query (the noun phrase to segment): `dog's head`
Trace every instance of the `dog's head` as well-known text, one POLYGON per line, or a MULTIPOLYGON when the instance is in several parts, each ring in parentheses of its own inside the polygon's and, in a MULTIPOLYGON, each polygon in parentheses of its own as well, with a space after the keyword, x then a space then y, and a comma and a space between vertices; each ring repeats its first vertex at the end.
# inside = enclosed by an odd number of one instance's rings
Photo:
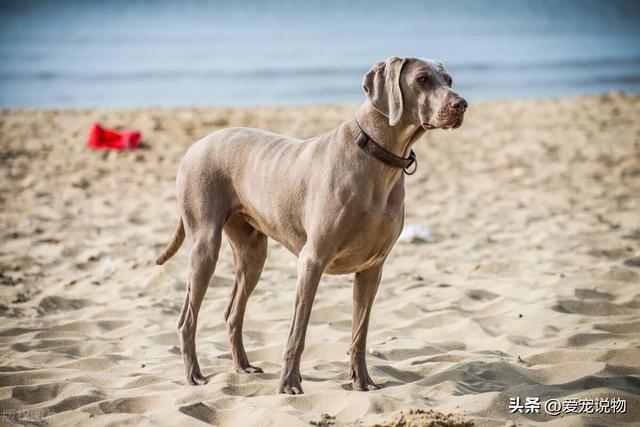
POLYGON ((452 90, 452 79, 441 62, 425 59, 392 57, 383 62, 376 63, 363 78, 363 88, 373 107, 389 119, 389 124, 394 127, 403 119, 420 126, 428 130, 437 128, 454 129, 461 126, 468 105, 466 100, 452 90))

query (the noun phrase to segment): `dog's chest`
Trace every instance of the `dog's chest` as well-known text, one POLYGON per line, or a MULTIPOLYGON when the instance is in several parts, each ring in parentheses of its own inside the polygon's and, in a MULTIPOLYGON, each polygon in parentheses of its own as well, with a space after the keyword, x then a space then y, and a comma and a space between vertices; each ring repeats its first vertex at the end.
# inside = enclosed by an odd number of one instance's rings
POLYGON ((326 271, 332 274, 345 274, 365 270, 381 262, 391 250, 397 239, 403 227, 404 213, 401 205, 399 209, 387 210, 363 210, 358 212, 350 224, 337 231, 343 235, 342 244, 333 260, 326 271))

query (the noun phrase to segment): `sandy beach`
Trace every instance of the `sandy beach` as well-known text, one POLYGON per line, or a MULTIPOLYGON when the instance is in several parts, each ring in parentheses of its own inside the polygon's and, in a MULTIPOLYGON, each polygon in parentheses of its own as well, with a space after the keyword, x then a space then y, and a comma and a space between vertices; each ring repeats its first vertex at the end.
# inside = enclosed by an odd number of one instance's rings
POLYGON ((429 231, 427 242, 399 241, 388 258, 369 327, 369 372, 382 389, 367 393, 350 391, 347 351, 351 330, 351 276, 324 276, 315 301, 301 366, 306 395, 276 395, 281 356, 292 312, 297 258, 272 240, 263 276, 248 305, 244 338, 250 359, 266 371, 262 374, 234 374, 222 315, 233 284, 233 259, 226 241, 200 315, 197 347, 207 386, 186 387, 175 324, 184 297, 187 248, 159 268, 153 261, 169 241, 177 219, 174 182, 177 165, 191 143, 215 130, 231 126, 258 127, 303 138, 330 130, 353 113, 355 106, 139 109, 135 110, 0 110, 0 423, 100 426, 121 424, 136 425, 306 426, 315 425, 426 425, 430 420, 443 425, 637 425, 640 414, 640 96, 612 94, 548 100, 472 102, 463 127, 455 131, 433 131, 416 144, 419 172, 406 179, 406 223, 429 231), (510 413, 509 400, 516 399, 625 399, 627 413, 510 413), (89 127, 98 121, 108 126, 142 130, 144 147, 130 152, 97 152, 85 147, 89 127))

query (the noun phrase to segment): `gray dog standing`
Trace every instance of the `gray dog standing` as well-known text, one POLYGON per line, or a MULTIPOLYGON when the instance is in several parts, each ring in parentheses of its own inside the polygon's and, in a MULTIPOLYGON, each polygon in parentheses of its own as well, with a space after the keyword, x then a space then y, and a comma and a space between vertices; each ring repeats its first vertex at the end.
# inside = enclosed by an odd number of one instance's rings
POLYGON ((300 366, 311 309, 322 274, 355 274, 353 289, 352 342, 349 349, 351 382, 355 391, 378 389, 368 374, 366 363, 366 339, 371 309, 378 287, 384 262, 403 228, 404 214, 404 172, 416 166, 412 146, 427 130, 438 128, 451 129, 461 126, 468 103, 451 89, 452 79, 440 61, 393 57, 374 65, 364 77, 363 86, 367 98, 352 117, 333 130, 306 140, 300 140, 257 129, 232 128, 216 131, 191 146, 180 165, 176 181, 180 218, 172 241, 156 262, 161 265, 178 250, 186 235, 193 241, 189 259, 186 297, 178 321, 178 332, 188 384, 204 384, 206 380, 198 364, 195 339, 198 313, 217 261, 223 231, 228 238, 234 255, 235 282, 225 315, 234 366, 238 372, 263 372, 260 368, 251 365, 243 346, 242 327, 246 304, 260 277, 267 253, 267 238, 271 237, 298 256, 296 298, 279 383, 279 393, 302 394, 300 366))

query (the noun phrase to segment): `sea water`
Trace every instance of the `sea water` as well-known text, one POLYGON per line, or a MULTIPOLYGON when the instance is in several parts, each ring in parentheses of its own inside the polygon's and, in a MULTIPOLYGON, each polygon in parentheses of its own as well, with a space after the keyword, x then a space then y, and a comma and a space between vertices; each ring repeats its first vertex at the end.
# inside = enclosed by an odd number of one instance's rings
POLYGON ((444 62, 454 78, 454 88, 471 101, 480 99, 550 97, 617 90, 640 92, 640 1, 469 0, 453 1, 335 1, 240 0, 236 1, 168 0, 142 1, 124 0, 46 1, 0 1, 0 106, 57 107, 122 107, 200 105, 269 105, 323 103, 359 103, 363 98, 361 78, 372 64, 393 55, 435 58, 444 62))

